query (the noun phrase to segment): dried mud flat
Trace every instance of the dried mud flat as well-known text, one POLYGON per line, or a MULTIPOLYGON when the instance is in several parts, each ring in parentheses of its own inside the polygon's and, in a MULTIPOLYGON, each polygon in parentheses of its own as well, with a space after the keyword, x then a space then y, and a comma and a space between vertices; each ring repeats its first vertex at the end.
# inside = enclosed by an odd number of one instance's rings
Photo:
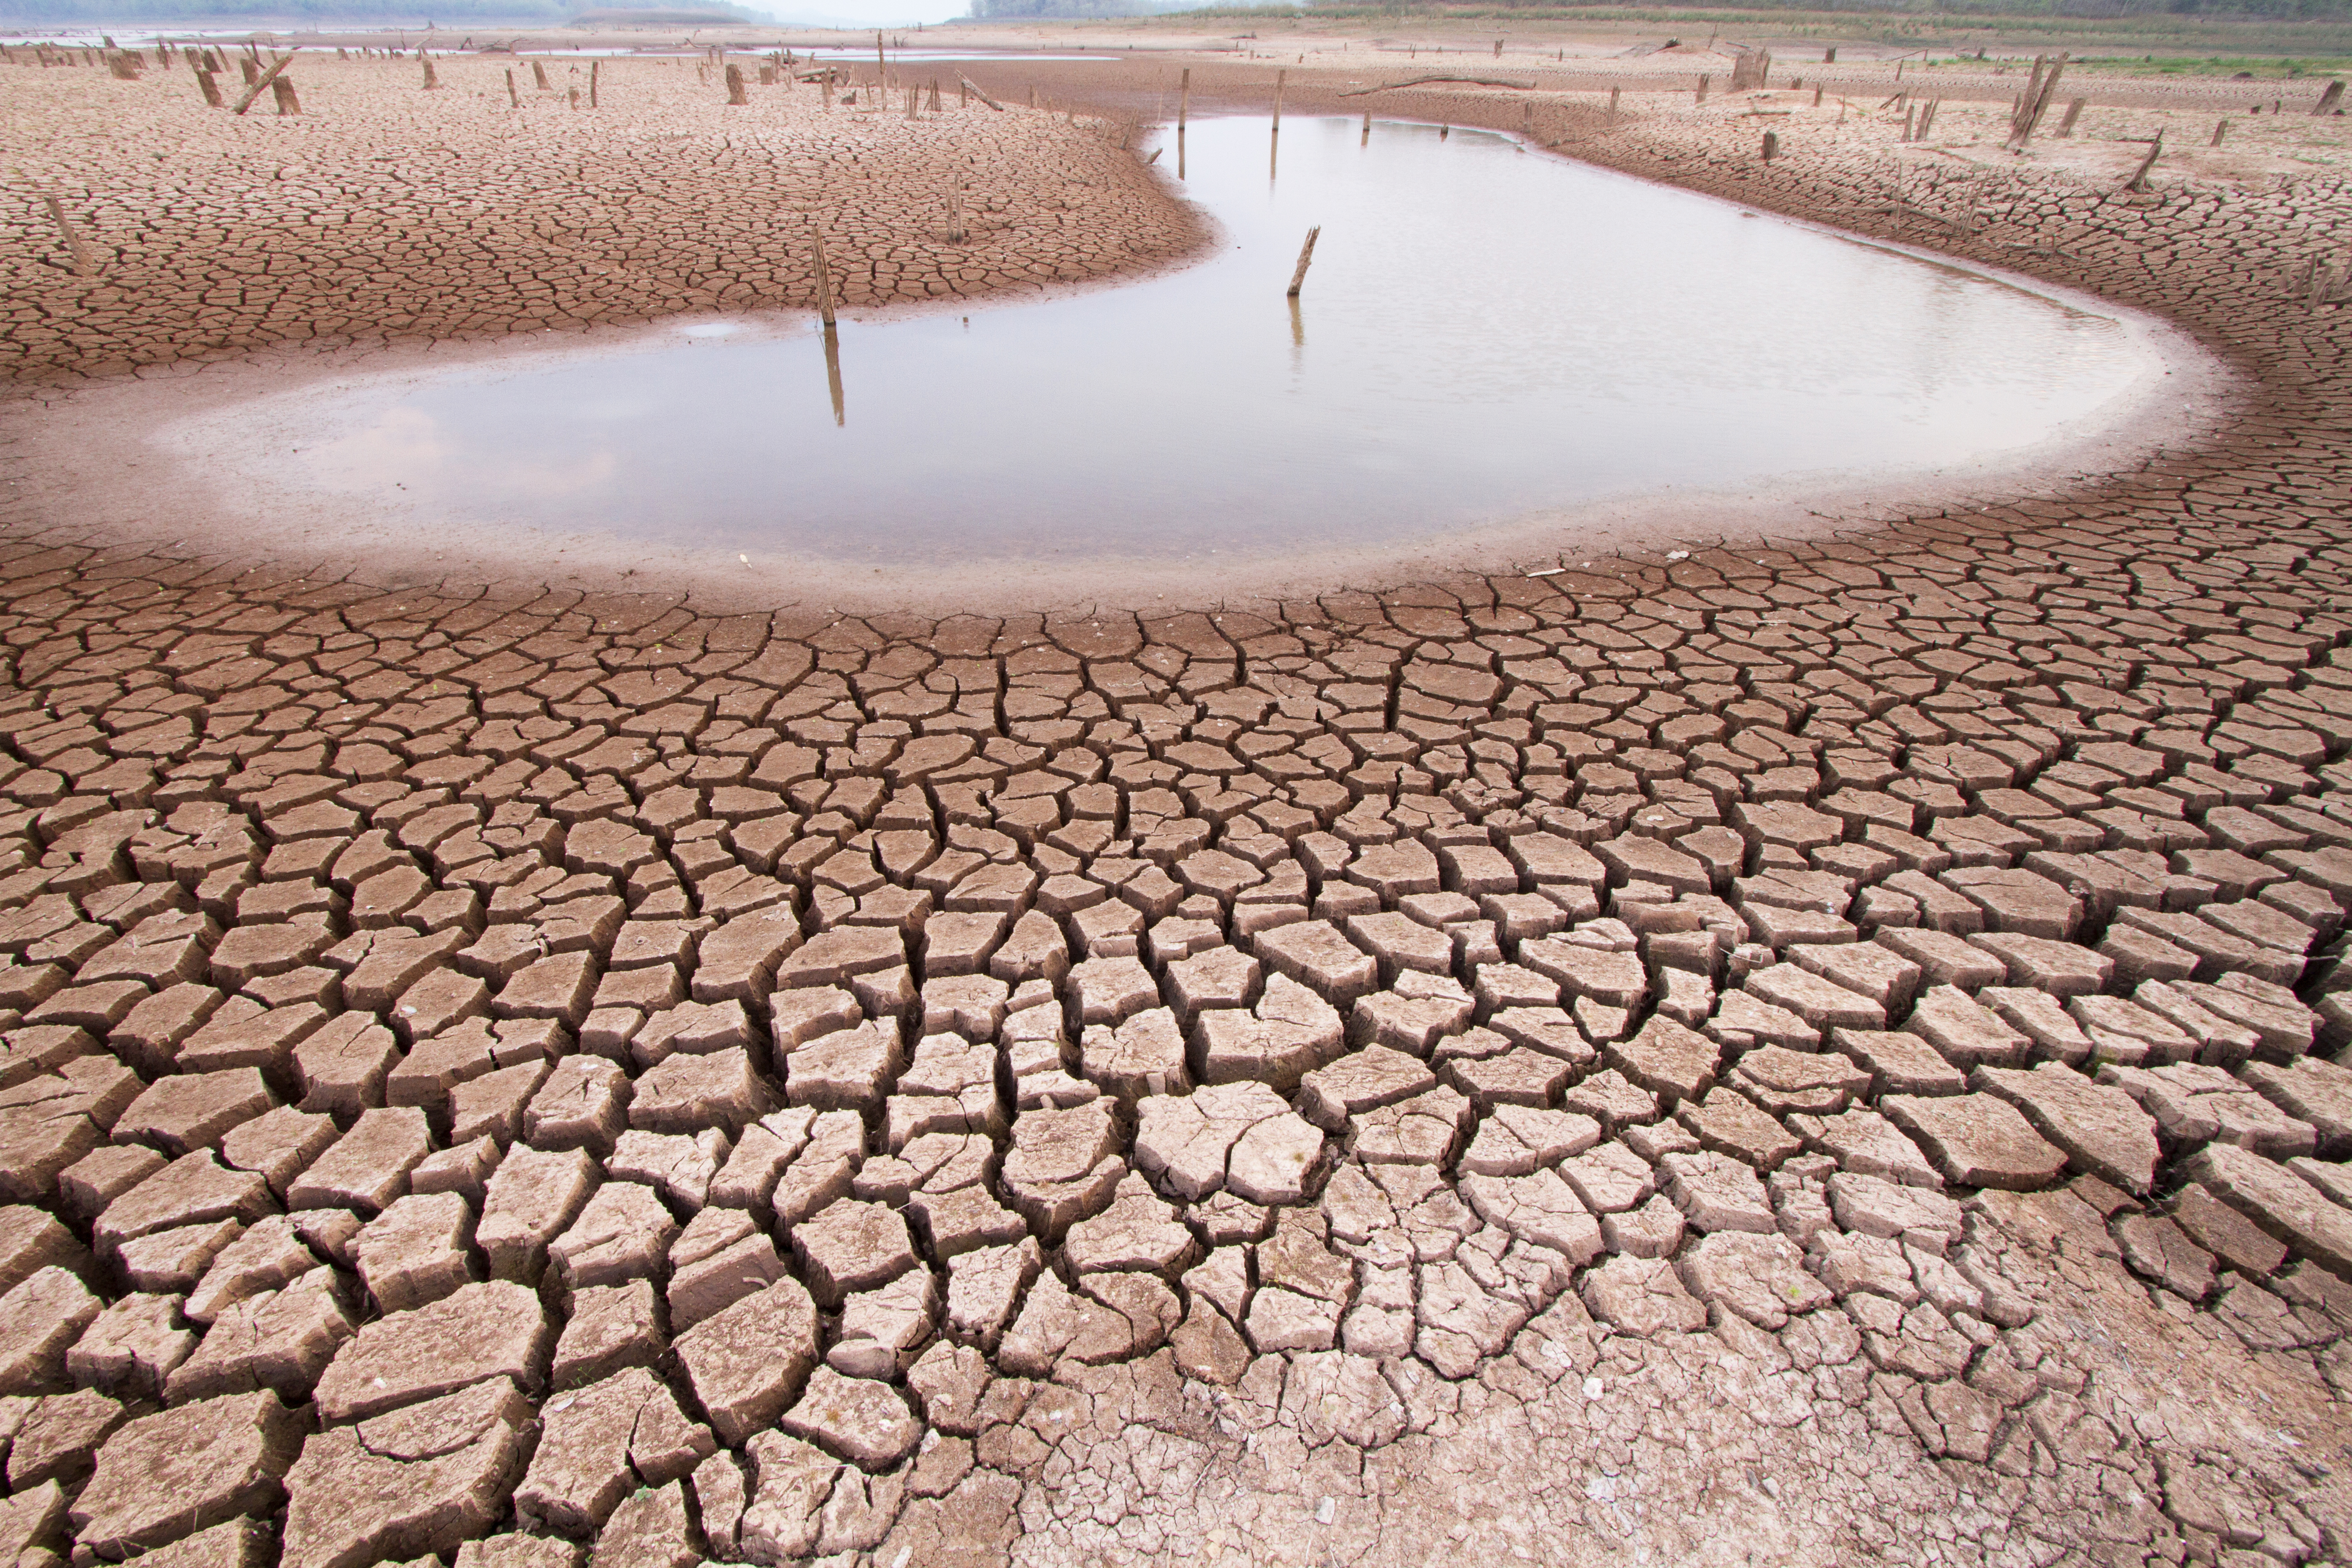
MULTIPOLYGON (((1581 157, 2034 272, 2168 315, 2253 378, 2253 404, 2213 441, 2084 492, 1896 520, 1844 539, 1144 616, 701 616, 693 602, 306 575, 121 550, 13 508, 6 550, 0 899, 0 1366, 12 1551, 215 1563, 1643 1562, 2294 1563, 2342 1560, 2352 1253, 2352 979, 2338 937, 2352 894, 2344 315, 2296 278, 2345 214, 2336 186, 2175 185, 2125 202, 2060 171, 1893 188, 1884 147, 1801 136, 1767 169, 1748 121, 1660 103, 1611 129, 1564 101, 1533 117, 1581 157)), ((1381 108, 1522 130, 1521 100, 1467 93, 1381 108)))

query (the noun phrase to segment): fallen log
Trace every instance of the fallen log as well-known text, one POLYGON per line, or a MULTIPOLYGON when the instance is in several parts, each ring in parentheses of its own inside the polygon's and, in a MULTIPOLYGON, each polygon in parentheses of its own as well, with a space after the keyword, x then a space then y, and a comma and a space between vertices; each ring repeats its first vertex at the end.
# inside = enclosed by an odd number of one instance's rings
POLYGON ((1473 85, 1524 90, 1534 90, 1535 83, 1495 79, 1465 78, 1454 76, 1433 75, 1416 78, 1407 81, 1342 92, 1339 97, 1363 96, 1377 92, 1398 90, 1428 84, 1473 85))

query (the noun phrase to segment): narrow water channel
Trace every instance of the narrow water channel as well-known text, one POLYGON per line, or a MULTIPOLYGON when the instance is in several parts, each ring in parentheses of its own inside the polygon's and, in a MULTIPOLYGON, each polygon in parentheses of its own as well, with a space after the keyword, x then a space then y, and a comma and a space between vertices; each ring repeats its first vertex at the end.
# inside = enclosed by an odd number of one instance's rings
MULTIPOLYGON (((1183 138, 1179 188, 1214 219, 1221 242, 1205 261, 1133 283, 981 308, 843 319, 838 342, 839 409, 814 322, 704 319, 619 337, 609 350, 512 354, 425 374, 351 376, 275 404, 268 454, 222 444, 236 411, 205 416, 201 448, 275 486, 440 528, 600 537, 621 543, 834 564, 1189 560, 1196 563, 1459 536, 1621 498, 1724 496, 1805 479, 1917 481, 2095 427, 2164 374, 2161 358, 2134 326, 2018 285, 1522 149, 1507 137, 1412 124, 1290 117, 1275 141, 1262 117, 1193 121, 1183 138), (1322 232, 1296 310, 1284 291, 1309 225, 1322 232)), ((1158 172, 1178 177, 1174 132, 1160 132, 1158 172)))

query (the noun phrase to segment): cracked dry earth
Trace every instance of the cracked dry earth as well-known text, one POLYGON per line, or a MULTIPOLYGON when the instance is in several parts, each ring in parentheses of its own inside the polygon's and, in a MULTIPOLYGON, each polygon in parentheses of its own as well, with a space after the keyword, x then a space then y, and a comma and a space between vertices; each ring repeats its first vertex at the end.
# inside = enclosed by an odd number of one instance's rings
POLYGON ((438 90, 422 90, 417 62, 296 55, 302 114, 207 110, 187 64, 152 65, 142 79, 117 80, 100 68, 37 68, 23 48, 0 68, 15 112, 8 128, 12 164, 62 202, 96 268, 82 276, 37 200, 13 204, 0 226, 0 375, 19 383, 70 382, 280 345, 410 342, 632 322, 687 310, 814 307, 812 231, 824 233, 835 300, 865 309, 1067 285, 1175 258, 1200 243, 1198 226, 1097 124, 961 100, 951 71, 907 115, 902 86, 877 113, 870 83, 828 103, 821 87, 775 71, 737 108, 688 60, 604 59, 595 111, 571 104, 588 68, 549 58, 437 56, 438 90), (521 108, 509 109, 506 79, 517 79, 521 108))
MULTIPOLYGON (((2263 401, 2220 454, 2172 458, 2100 495, 1900 522, 1848 541, 1164 616, 711 616, 667 598, 399 588, 108 550, 16 518, 0 555, 0 1374, 6 1551, 24 1562, 335 1564, 1307 1563, 2307 1563, 2346 1557, 2344 1388, 2352 1378, 2352 975, 2339 934, 2352 894, 2352 531, 2323 399, 2339 317, 2267 308, 2272 274, 2206 266, 2220 247, 2298 244, 2283 202, 2191 194, 2147 208, 2065 198, 2069 276, 2176 309, 2263 375, 2263 401)), ((1750 189, 1795 208, 1838 182, 1794 157, 1750 189)), ((1601 152, 1706 146, 1654 121, 1601 152)), ((1726 142, 1702 166, 1748 181, 1726 142)))
POLYGON ((2320 531, 2051 524, 1991 546, 1924 537, 1497 584, 1509 597, 1339 596, 1289 615, 1003 621, 696 616, 662 600, 448 600, 22 545, 9 553, 8 828, 0 1345, 13 1546, 181 1563, 603 1562, 1338 1560, 2312 1561, 2337 1551, 2352 1222, 2352 1011, 2332 943, 2352 885, 2352 659, 2340 662, 2342 549, 2320 531))

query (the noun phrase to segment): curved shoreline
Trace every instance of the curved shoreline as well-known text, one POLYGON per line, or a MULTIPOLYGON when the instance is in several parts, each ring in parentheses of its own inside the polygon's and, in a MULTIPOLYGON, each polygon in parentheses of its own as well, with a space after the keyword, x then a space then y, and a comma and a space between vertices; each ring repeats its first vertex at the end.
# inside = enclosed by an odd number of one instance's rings
MULTIPOLYGON (((469 367, 534 369, 572 360, 627 355, 718 324, 766 338, 807 334, 800 314, 673 315, 657 322, 376 349, 289 350, 200 363, 41 399, 41 415, 15 435, 21 460, 32 472, 70 473, 70 453, 130 447, 150 454, 148 462, 78 479, 69 498, 77 518, 123 542, 152 546, 195 530, 247 558, 309 574, 336 555, 362 554, 383 581, 415 584, 447 577, 561 590, 676 589, 722 612, 816 601, 847 612, 890 610, 947 615, 974 609, 1145 608, 1171 602, 1263 603, 1461 571, 1507 573, 1574 565, 1578 557, 1829 537, 1902 513, 1965 509, 1992 496, 2070 489, 2211 437, 2249 402, 2251 388, 2181 330, 2145 312, 2018 272, 1787 215, 1775 216, 1833 237, 1947 267, 2118 322, 2165 367, 2086 417, 2031 446, 1949 464, 1884 473, 1803 470, 1727 489, 1633 492, 1464 528, 1350 548, 1278 552, 1222 559, 1032 558, 929 567, 662 547, 662 565, 648 569, 645 544, 589 530, 561 533, 528 527, 483 548, 478 524, 419 521, 416 502, 396 509, 285 484, 215 478, 213 462, 272 442, 271 408, 363 385, 469 367), (151 521, 156 459, 177 502, 168 526, 151 521)), ((1062 284, 1045 295, 1125 286, 1202 258, 1198 251, 1143 273, 1062 284)), ((853 321, 971 310, 969 300, 846 311, 853 321)), ((1207 236, 1214 221, 1193 207, 1195 225, 1207 236)), ((1162 194, 1189 207, 1161 176, 1162 194)))

